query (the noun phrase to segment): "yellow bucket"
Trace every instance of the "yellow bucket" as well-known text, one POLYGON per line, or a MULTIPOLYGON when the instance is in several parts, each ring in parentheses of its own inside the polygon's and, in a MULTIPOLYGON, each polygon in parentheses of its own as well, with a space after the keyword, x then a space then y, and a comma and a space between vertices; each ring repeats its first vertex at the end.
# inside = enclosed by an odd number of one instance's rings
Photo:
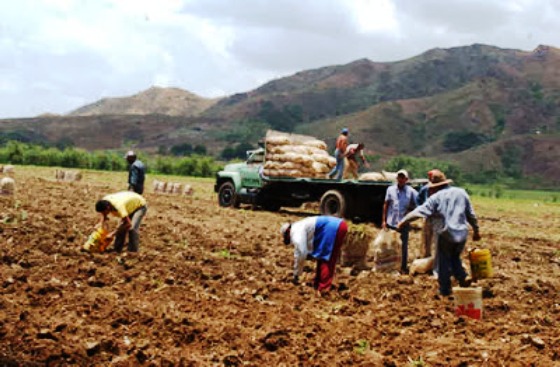
POLYGON ((471 268, 472 278, 476 280, 476 279, 489 278, 493 276, 493 270, 491 260, 491 255, 490 250, 486 249, 477 249, 475 248, 469 252, 469 256, 470 264, 471 268))
POLYGON ((104 252, 107 247, 108 247, 109 243, 107 240, 108 231, 105 228, 101 227, 95 230, 95 231, 91 233, 87 241, 83 246, 85 250, 92 252, 104 252))
POLYGON ((455 314, 458 316, 464 315, 474 319, 480 320, 482 317, 483 308, 482 299, 482 287, 469 288, 457 287, 453 287, 453 293, 455 304, 455 314))

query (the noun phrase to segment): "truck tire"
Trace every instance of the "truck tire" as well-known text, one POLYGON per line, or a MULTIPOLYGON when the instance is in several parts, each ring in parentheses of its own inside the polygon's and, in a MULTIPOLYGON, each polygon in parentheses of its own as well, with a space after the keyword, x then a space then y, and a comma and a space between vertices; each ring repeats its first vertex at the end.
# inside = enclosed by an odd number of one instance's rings
POLYGON ((220 207, 231 207, 238 208, 240 205, 235 188, 234 184, 230 181, 226 181, 220 185, 218 192, 218 198, 220 207))
POLYGON ((322 195, 320 202, 320 211, 322 215, 334 216, 337 217, 342 218, 345 216, 347 208, 347 202, 343 195, 339 191, 335 190, 329 190, 322 195))
POLYGON ((279 211, 281 207, 281 205, 277 203, 273 202, 268 202, 264 204, 263 203, 263 208, 268 211, 275 212, 279 211))

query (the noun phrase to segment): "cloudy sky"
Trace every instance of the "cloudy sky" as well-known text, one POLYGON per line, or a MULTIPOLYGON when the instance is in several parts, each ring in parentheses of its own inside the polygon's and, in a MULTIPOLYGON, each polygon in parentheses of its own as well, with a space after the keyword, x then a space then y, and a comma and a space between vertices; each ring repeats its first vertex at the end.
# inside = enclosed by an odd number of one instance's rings
POLYGON ((299 71, 349 62, 362 58, 378 61, 394 61, 408 58, 435 47, 445 48, 480 43, 529 51, 542 43, 560 48, 560 0, 16 0, 0 0, 0 118, 29 117, 48 112, 62 114, 105 97, 130 96, 153 86, 182 88, 204 97, 217 97, 251 90, 273 79, 293 74, 299 71))

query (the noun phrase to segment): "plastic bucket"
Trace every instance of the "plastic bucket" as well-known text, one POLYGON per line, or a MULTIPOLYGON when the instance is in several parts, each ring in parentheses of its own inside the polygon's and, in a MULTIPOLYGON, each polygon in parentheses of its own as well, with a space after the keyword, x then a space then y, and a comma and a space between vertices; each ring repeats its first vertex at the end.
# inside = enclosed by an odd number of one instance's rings
POLYGON ((473 279, 489 278, 493 276, 493 270, 491 260, 491 255, 490 250, 486 249, 474 249, 469 252, 469 257, 472 275, 473 279))
POLYGON ((468 288, 458 287, 454 287, 453 292, 455 303, 455 314, 458 316, 464 315, 474 319, 481 320, 483 311, 482 296, 482 287, 468 288))

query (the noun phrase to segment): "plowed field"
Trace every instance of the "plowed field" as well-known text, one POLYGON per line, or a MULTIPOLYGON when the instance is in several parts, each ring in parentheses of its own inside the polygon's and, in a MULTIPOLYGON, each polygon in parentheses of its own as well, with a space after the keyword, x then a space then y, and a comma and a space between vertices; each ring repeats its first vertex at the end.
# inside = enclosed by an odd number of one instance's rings
MULTIPOLYGON (((0 365, 101 366, 326 366, 347 365, 380 366, 559 366, 560 358, 560 205, 473 198, 483 237, 481 244, 492 251, 495 277, 477 282, 484 290, 484 315, 481 321, 455 316, 453 300, 436 298, 437 284, 433 277, 385 274, 340 267, 335 281, 338 288, 328 298, 316 298, 310 285, 314 263, 308 261, 307 281, 295 286, 290 282, 294 248, 282 245, 278 230, 281 223, 317 213, 313 208, 270 212, 245 207, 240 210, 219 208, 211 180, 173 178, 193 185, 195 195, 187 197, 153 194, 149 180, 147 187, 148 212, 141 228, 141 250, 138 254, 118 253, 89 254, 79 251, 97 218, 93 203, 103 195, 126 188, 125 173, 86 172, 81 183, 54 182, 54 169, 16 167, 17 190, 14 197, 0 197, 0 365)), ((420 232, 412 233, 410 258, 418 252, 420 232)))

